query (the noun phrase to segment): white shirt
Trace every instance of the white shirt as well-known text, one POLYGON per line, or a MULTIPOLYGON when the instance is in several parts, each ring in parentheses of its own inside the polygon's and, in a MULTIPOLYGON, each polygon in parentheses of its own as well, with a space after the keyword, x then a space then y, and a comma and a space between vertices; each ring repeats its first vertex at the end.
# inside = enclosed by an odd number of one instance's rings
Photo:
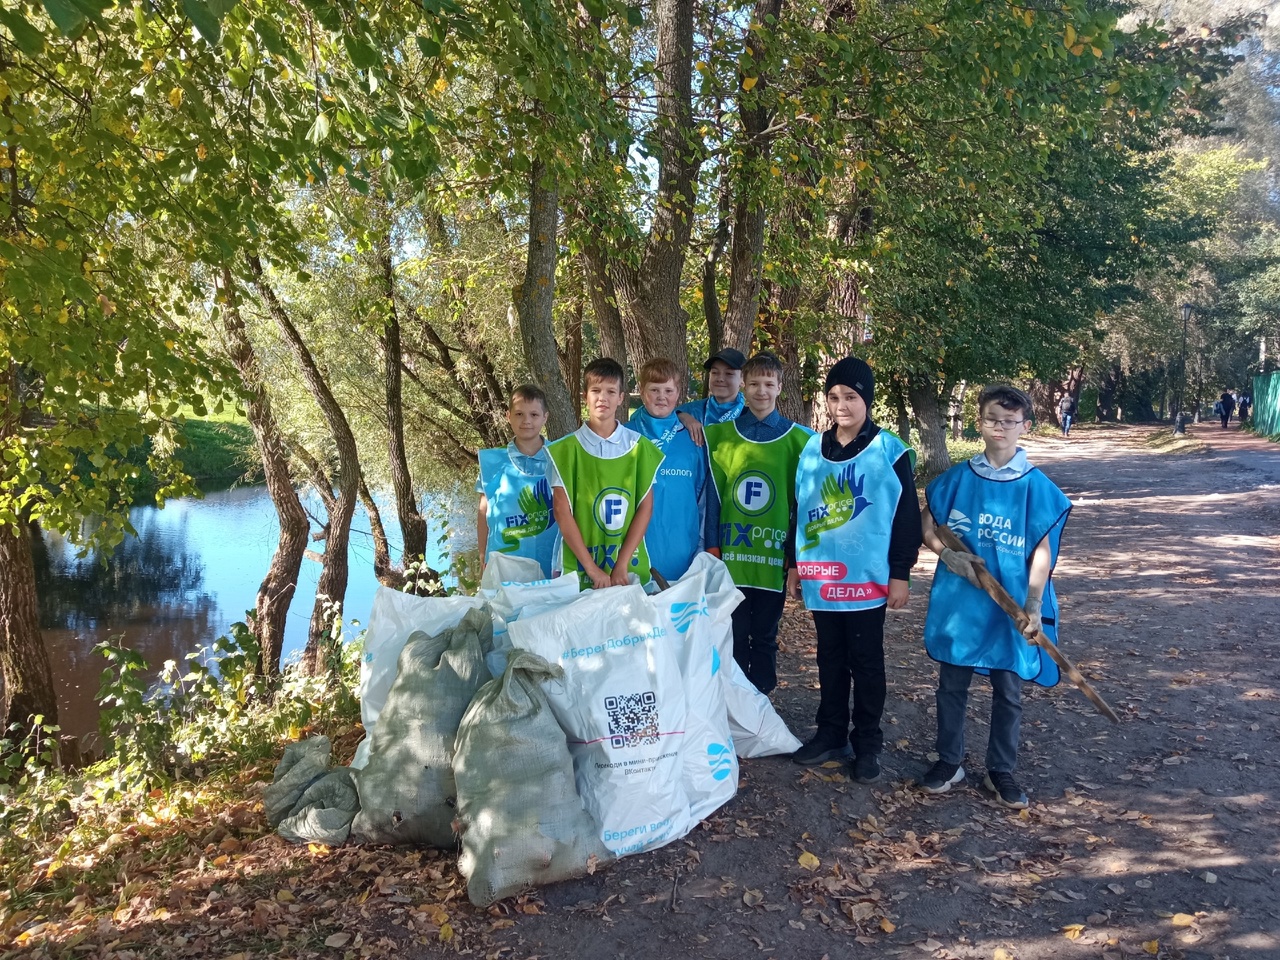
MULTIPOLYGON (((619 423, 609 437, 601 437, 585 423, 574 433, 586 452, 600 459, 609 460, 623 457, 634 448, 640 439, 640 435, 635 431, 619 423)), ((547 470, 548 481, 552 487, 565 488, 565 484, 556 467, 554 461, 550 461, 547 470)))
POLYGON ((1012 480, 1020 478, 1032 469, 1024 449, 1019 447, 1012 458, 1003 467, 995 467, 990 464, 984 453, 980 453, 972 458, 969 462, 976 473, 985 479, 998 480, 1012 480))

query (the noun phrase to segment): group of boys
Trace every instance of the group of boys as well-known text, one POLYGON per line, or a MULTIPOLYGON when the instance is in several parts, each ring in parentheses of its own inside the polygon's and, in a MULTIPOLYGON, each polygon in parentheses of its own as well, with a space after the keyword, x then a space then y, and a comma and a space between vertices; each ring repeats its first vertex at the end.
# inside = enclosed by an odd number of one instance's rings
POLYGON ((1010 386, 988 387, 978 401, 984 452, 930 482, 922 514, 915 490, 913 450, 873 421, 874 374, 863 360, 850 356, 831 366, 823 389, 832 426, 820 434, 778 413, 784 368, 773 354, 744 355, 728 348, 706 360, 708 397, 677 406, 684 392, 683 371, 668 359, 651 360, 637 377, 642 408, 623 426, 617 414, 626 397, 625 371, 614 359, 597 359, 583 371, 586 422, 572 434, 545 444, 546 399, 536 386, 516 389, 508 415, 515 439, 506 449, 481 450, 478 523, 482 562, 494 551, 536 558, 548 577, 576 572, 584 589, 679 579, 702 550, 721 558, 745 598, 733 613, 734 657, 747 678, 765 695, 776 687, 777 632, 787 595, 803 600, 815 623, 820 694, 815 734, 792 758, 805 766, 850 758, 853 779, 866 784, 881 779, 882 719, 887 690, 883 641, 886 610, 907 606, 910 574, 922 541, 940 555, 925 624, 925 650, 939 663, 937 761, 916 783, 924 792, 943 793, 964 779, 964 719, 973 672, 988 674, 994 695, 983 785, 1006 807, 1025 808, 1028 799, 1013 776, 1019 738, 1022 681, 1056 684, 1057 667, 1028 639, 1038 630, 1056 642, 1057 605, 1051 575, 1070 505, 1059 489, 1028 461, 1017 440, 1028 430, 1033 405, 1025 393, 1010 386), (1014 597, 1024 597, 1029 623, 1021 632, 980 587, 976 567, 985 566, 1014 597), (944 522, 970 549, 948 550, 935 531, 944 522))

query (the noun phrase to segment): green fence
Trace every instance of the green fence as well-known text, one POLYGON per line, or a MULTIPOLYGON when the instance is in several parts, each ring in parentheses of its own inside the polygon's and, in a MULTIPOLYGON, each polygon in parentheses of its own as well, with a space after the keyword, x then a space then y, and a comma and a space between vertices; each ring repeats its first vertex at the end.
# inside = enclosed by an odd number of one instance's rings
POLYGON ((1280 370, 1269 373, 1256 375, 1253 379, 1253 396, 1254 406, 1250 415, 1254 429, 1259 433, 1267 436, 1280 434, 1280 370))

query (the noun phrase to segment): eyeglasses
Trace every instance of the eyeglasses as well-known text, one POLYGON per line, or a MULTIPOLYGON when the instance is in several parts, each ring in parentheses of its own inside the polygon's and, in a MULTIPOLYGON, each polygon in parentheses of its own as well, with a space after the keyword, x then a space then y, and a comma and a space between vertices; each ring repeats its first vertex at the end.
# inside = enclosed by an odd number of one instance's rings
POLYGON ((999 420, 985 417, 980 421, 986 426, 992 428, 997 428, 1010 429, 1027 421, 1024 420, 999 420))

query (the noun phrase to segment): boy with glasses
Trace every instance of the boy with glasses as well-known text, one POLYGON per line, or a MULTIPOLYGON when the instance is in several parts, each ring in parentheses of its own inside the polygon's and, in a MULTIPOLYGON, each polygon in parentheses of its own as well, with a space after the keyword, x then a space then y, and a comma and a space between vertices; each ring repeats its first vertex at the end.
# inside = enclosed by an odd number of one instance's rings
POLYGON ((1029 799, 1013 777, 1020 734, 1022 681, 1029 680, 1048 687, 1058 683, 1058 668, 1042 649, 1026 641, 1038 628, 1056 644, 1058 608, 1051 578, 1071 503, 1055 484, 1030 463, 1017 441, 1028 429, 1033 404, 1025 392, 1004 384, 986 388, 979 397, 979 421, 985 452, 945 472, 927 486, 923 526, 924 542, 940 556, 923 633, 928 654, 940 663, 937 694, 937 762, 917 783, 926 793, 944 793, 964 778, 964 726, 969 686, 975 671, 989 675, 992 689, 992 707, 983 786, 1008 808, 1026 809, 1029 799), (1022 598, 1030 621, 1021 636, 1013 622, 980 587, 974 565, 984 565, 1014 599, 1022 598), (945 548, 935 531, 942 522, 970 549, 962 553, 945 548))

